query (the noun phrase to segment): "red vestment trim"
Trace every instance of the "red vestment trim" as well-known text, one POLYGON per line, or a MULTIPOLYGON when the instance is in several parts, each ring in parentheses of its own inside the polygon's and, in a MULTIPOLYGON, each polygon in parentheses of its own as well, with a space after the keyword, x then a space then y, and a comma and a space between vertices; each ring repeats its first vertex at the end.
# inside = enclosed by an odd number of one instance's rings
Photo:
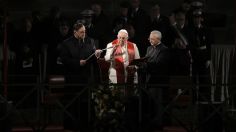
MULTIPOLYGON (((116 71, 117 79, 117 83, 125 83, 125 76, 124 61, 122 55, 123 54, 121 48, 120 44, 119 46, 116 47, 114 53, 113 51, 114 55, 115 65, 114 64, 116 71)), ((127 40, 127 44, 128 54, 129 62, 134 59, 135 54, 134 47, 133 43, 128 41, 127 40)), ((117 39, 113 41, 112 44, 114 47, 117 43, 118 45, 118 40, 117 39)), ((130 77, 129 72, 127 77, 129 77, 130 77)), ((131 80, 128 78, 127 78, 127 80, 131 80)))

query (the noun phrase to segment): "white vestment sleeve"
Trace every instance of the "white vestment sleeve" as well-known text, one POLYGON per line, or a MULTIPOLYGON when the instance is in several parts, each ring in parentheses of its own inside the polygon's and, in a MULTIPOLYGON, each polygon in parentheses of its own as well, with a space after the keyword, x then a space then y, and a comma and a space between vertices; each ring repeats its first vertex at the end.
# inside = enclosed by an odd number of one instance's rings
POLYGON ((111 53, 113 52, 113 48, 108 48, 111 47, 112 47, 112 43, 107 44, 107 45, 106 49, 107 48, 106 52, 105 57, 104 57, 106 61, 110 61, 111 57, 111 53))

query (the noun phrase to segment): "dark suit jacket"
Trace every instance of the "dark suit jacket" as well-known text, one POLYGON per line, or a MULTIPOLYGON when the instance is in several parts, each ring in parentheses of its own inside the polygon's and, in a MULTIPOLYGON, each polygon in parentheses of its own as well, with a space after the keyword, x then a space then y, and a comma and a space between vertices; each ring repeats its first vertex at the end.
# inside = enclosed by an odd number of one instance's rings
POLYGON ((82 40, 77 39, 73 36, 69 38, 62 43, 59 50, 60 52, 60 56, 65 67, 66 73, 66 75, 75 76, 80 79, 75 79, 78 80, 86 80, 91 74, 91 67, 95 61, 94 62, 95 57, 90 59, 91 60, 87 61, 86 65, 82 66, 80 66, 80 60, 84 60, 88 57, 95 52, 95 44, 93 39, 86 37, 82 43, 82 40))
POLYGON ((164 83, 163 80, 167 80, 163 78, 166 78, 168 76, 169 66, 169 59, 170 57, 168 48, 163 44, 162 43, 158 45, 154 47, 155 46, 150 46, 147 48, 146 57, 148 57, 146 69, 147 69, 147 73, 149 77, 147 81, 149 83, 156 83, 160 82, 164 83))

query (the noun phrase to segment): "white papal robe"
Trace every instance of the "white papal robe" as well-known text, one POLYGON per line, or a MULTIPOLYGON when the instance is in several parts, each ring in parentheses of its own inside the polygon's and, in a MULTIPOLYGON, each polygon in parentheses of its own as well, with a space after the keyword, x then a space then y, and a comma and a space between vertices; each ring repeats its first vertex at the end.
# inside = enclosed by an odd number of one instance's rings
MULTIPOLYGON (((118 40, 114 40, 114 41, 108 44, 107 45, 107 49, 105 57, 105 60, 110 62, 110 67, 108 72, 109 76, 109 82, 112 83, 116 84, 117 83, 127 83, 128 79, 128 75, 127 66, 129 66, 129 63, 134 59, 139 59, 140 57, 138 49, 136 45, 136 44, 133 43, 128 41, 127 42, 124 46, 115 46, 118 42, 118 40), (124 72, 124 76, 122 76, 124 81, 118 81, 120 80, 118 74, 120 74, 120 72, 124 72), (117 60, 118 60, 120 64, 118 66, 117 64, 117 60), (114 48, 109 48, 112 47, 114 48)), ((133 82, 134 83, 138 83, 138 75, 136 71, 133 76, 134 77, 133 82)))

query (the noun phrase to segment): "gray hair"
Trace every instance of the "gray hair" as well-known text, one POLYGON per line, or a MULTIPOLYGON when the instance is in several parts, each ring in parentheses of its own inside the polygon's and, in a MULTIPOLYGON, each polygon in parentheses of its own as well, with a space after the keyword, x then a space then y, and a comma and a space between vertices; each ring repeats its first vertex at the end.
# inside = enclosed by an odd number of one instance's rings
POLYGON ((127 30, 123 29, 119 30, 119 31, 117 35, 117 38, 119 38, 121 33, 125 33, 126 37, 127 40, 129 36, 128 37, 128 33, 127 30))
POLYGON ((162 37, 162 33, 161 32, 157 30, 153 30, 153 32, 152 30, 150 34, 156 34, 158 38, 159 36, 160 40, 162 37))
POLYGON ((128 32, 126 31, 128 30, 122 29, 120 30, 119 30, 118 34, 120 34, 122 32, 127 34, 128 37, 128 32))

